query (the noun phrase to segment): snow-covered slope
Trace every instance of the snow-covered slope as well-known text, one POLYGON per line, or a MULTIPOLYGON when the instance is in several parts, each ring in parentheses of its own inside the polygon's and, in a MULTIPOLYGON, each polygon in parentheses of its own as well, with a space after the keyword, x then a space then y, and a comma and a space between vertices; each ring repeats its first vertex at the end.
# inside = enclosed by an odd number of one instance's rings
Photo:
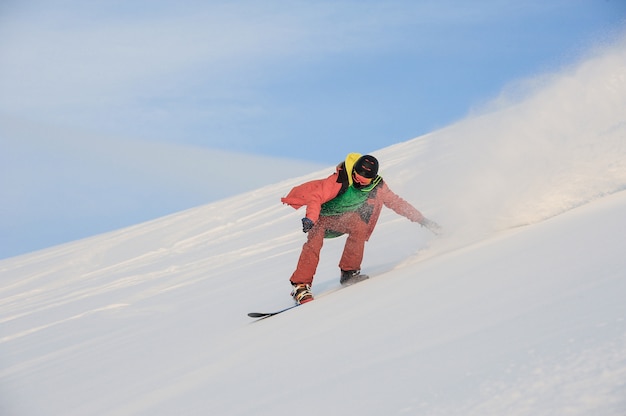
POLYGON ((392 189, 444 226, 446 233, 439 238, 387 210, 366 248, 365 270, 373 279, 339 291, 337 264, 344 239, 327 240, 314 286, 316 301, 265 321, 253 322, 245 313, 254 310, 270 310, 290 305, 288 281, 304 239, 299 223, 302 213, 280 205, 279 200, 294 184, 330 173, 333 168, 115 232, 0 262, 0 415, 311 415, 380 414, 443 415, 626 415, 626 190, 626 73, 626 47, 613 48, 546 82, 523 100, 417 139, 374 152, 382 162, 382 173, 392 189))
POLYGON ((287 171, 296 176, 319 169, 322 165, 295 160, 173 144, 149 142, 133 139, 94 135, 83 131, 28 123, 0 115, 0 192, 2 199, 0 216, 0 259, 121 228, 240 193, 256 189, 284 178, 287 171))

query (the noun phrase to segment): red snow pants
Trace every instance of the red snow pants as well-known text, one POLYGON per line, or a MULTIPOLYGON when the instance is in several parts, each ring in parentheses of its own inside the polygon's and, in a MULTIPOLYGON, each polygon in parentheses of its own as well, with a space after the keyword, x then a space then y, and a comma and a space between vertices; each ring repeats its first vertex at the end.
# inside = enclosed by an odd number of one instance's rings
POLYGON ((317 222, 308 233, 308 237, 302 248, 296 269, 292 275, 290 281, 298 284, 303 283, 311 285, 319 262, 320 254, 326 230, 330 230, 346 234, 348 235, 339 264, 340 270, 360 270, 362 261, 368 226, 363 220, 357 212, 349 212, 340 215, 328 216, 321 216, 317 222))

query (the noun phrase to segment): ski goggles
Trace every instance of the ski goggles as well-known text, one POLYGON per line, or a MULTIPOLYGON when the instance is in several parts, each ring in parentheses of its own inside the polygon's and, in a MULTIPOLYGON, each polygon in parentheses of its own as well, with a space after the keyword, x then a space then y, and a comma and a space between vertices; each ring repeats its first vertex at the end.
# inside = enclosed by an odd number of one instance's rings
POLYGON ((367 178, 361 175, 360 175, 355 171, 354 170, 352 176, 354 181, 358 183, 360 185, 368 185, 372 182, 373 178, 367 178))

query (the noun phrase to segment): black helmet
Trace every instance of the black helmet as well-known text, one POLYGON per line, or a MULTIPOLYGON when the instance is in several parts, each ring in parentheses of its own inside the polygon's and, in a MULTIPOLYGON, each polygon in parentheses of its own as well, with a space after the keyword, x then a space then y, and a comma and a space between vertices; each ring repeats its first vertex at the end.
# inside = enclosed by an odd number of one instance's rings
POLYGON ((372 179, 376 177, 378 173, 379 165, 378 160, 374 157, 370 155, 363 155, 356 161, 353 170, 358 174, 363 177, 372 179))

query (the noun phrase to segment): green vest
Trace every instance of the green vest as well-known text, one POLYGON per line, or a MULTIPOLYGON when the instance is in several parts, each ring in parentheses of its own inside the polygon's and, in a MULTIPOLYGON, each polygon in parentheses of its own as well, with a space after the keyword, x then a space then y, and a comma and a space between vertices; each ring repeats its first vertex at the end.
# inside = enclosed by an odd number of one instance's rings
MULTIPOLYGON (((326 203, 322 204, 320 214, 323 216, 328 216, 339 215, 348 212, 356 212, 364 205, 368 198, 371 191, 381 182, 382 178, 378 175, 367 187, 359 189, 351 185, 341 194, 326 203)), ((325 230, 325 238, 333 238, 342 235, 342 233, 331 230, 325 230)))
POLYGON ((328 216, 339 215, 348 212, 352 212, 356 211, 364 204, 368 197, 369 191, 365 191, 364 189, 357 189, 350 185, 344 193, 321 205, 321 216, 328 216))

